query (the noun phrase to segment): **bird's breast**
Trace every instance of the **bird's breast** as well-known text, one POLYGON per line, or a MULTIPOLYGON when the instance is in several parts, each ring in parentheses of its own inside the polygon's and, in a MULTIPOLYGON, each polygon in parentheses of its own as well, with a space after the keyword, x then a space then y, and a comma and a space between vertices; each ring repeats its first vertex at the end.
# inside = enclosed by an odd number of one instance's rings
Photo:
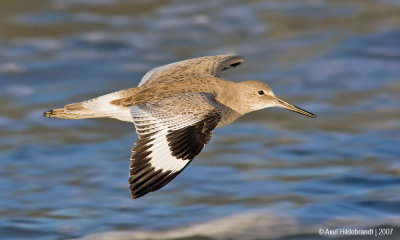
POLYGON ((217 126, 218 127, 222 127, 227 125, 233 122, 241 116, 241 114, 240 114, 234 110, 228 107, 225 107, 223 111, 223 113, 220 121, 217 126))

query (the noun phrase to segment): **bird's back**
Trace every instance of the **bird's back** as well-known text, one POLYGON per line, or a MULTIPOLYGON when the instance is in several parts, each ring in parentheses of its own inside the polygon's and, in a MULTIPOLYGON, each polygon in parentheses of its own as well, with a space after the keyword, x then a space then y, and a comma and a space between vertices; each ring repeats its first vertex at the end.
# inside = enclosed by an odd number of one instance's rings
POLYGON ((215 94, 217 90, 223 86, 225 81, 219 78, 220 72, 239 65, 244 61, 243 57, 231 55, 218 55, 216 56, 210 56, 195 58, 169 64, 155 68, 146 73, 139 84, 138 88, 134 88, 120 91, 122 97, 111 102, 111 104, 128 107, 146 102, 159 100, 167 97, 190 92, 201 92, 215 94))
POLYGON ((112 104, 124 107, 130 107, 149 102, 156 102, 162 99, 169 97, 192 92, 197 92, 208 93, 213 95, 217 95, 217 90, 216 86, 219 86, 227 81, 212 76, 206 75, 201 75, 197 74, 192 76, 181 76, 173 81, 172 82, 170 78, 166 78, 165 81, 161 81, 154 84, 149 85, 145 85, 135 88, 128 89, 121 92, 121 98, 111 101, 111 105, 112 104))

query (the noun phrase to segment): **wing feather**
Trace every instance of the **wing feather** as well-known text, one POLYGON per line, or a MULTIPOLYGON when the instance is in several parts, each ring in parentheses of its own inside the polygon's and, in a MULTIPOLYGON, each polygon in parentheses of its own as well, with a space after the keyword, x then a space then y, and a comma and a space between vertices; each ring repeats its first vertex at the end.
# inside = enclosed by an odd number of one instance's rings
POLYGON ((138 86, 147 86, 155 84, 162 82, 165 83, 169 81, 173 81, 180 80, 176 77, 180 75, 182 76, 186 74, 194 75, 195 74, 208 74, 217 77, 219 77, 221 71, 235 67, 241 64, 244 60, 242 57, 233 55, 218 55, 214 56, 208 56, 190 59, 169 64, 155 68, 146 73, 140 82, 138 86))
POLYGON ((223 106, 211 99, 211 95, 202 93, 189 93, 173 97, 168 98, 154 104, 148 103, 137 106, 131 108, 132 115, 135 126, 139 136, 132 151, 130 169, 130 178, 129 180, 131 193, 133 198, 137 198, 150 192, 155 191, 164 186, 181 172, 194 157, 198 155, 211 138, 213 129, 217 126, 221 118, 223 106))

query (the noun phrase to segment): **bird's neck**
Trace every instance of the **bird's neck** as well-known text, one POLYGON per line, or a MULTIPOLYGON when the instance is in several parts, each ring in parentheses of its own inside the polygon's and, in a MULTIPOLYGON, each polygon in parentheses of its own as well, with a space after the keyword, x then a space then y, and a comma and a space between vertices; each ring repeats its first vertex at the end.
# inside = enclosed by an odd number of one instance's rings
POLYGON ((220 84, 219 82, 218 87, 215 96, 216 96, 216 100, 232 110, 236 112, 240 115, 247 113, 246 109, 243 107, 243 103, 240 90, 237 85, 241 83, 235 83, 233 82, 220 79, 220 84))

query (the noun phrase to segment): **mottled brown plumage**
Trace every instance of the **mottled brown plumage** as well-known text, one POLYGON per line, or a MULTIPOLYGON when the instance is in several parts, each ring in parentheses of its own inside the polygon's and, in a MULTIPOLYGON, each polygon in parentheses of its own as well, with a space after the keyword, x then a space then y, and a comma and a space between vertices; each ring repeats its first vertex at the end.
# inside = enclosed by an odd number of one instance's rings
POLYGON ((190 92, 202 92, 214 94, 218 94, 220 88, 227 84, 232 83, 219 78, 220 71, 234 67, 242 63, 244 59, 237 56, 210 56, 188 60, 172 64, 170 64, 168 68, 163 69, 152 74, 151 78, 142 86, 126 90, 122 92, 122 98, 111 101, 110 103, 118 106, 129 107, 151 101, 155 101, 179 94, 190 92))
POLYGON ((261 82, 251 81, 235 83, 220 78, 220 72, 238 65, 245 61, 240 56, 218 55, 191 59, 166 65, 149 71, 142 79, 138 87, 115 92, 82 102, 67 105, 61 109, 55 109, 44 113, 45 116, 72 119, 107 117, 115 118, 124 121, 129 121, 134 123, 139 136, 132 150, 129 181, 132 197, 137 198, 162 187, 169 182, 183 170, 204 147, 210 140, 214 128, 226 125, 234 121, 240 116, 249 112, 269 107, 282 107, 310 117, 316 116, 277 98, 267 84, 261 82))

